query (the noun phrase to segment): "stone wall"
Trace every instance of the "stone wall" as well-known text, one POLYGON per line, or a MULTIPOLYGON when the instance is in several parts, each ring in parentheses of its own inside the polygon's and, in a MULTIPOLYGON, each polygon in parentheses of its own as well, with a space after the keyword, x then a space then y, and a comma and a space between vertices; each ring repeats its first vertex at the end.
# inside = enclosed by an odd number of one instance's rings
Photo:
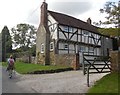
POLYGON ((16 57, 16 61, 19 61, 27 63, 35 63, 35 57, 25 55, 25 56, 17 58, 16 57))
POLYGON ((71 66, 72 60, 74 59, 75 55, 73 54, 55 54, 55 65, 66 66, 71 66))
POLYGON ((71 67, 75 70, 76 70, 80 69, 79 58, 79 54, 76 54, 74 57, 73 61, 72 59, 71 67))
MULTIPOLYGON (((79 67, 79 54, 55 54, 54 56, 54 52, 50 52, 50 65, 64 66, 68 66, 73 68, 75 70, 79 69, 80 65, 79 67)), ((27 63, 35 63, 35 57, 30 56, 26 55, 23 56, 15 59, 17 60, 15 61, 19 61, 27 63)), ((38 57, 38 61, 39 63, 37 64, 45 64, 43 63, 45 59, 44 58, 46 57, 43 56, 39 58, 38 57)), ((37 55, 40 56, 42 55, 37 55)))
POLYGON ((110 51, 111 63, 112 72, 120 72, 120 51, 110 51))
POLYGON ((66 66, 67 66, 71 67, 75 70, 79 69, 79 55, 77 54, 56 54, 55 57, 55 65, 66 66))
POLYGON ((55 65, 55 56, 53 51, 51 51, 50 54, 50 63, 51 65, 55 65))

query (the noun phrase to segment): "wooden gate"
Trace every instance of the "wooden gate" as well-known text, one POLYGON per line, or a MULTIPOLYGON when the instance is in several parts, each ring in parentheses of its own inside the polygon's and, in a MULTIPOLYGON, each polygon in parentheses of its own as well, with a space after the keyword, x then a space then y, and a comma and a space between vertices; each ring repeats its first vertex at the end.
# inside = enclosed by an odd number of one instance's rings
POLYGON ((82 63, 83 73, 84 75, 87 74, 87 85, 89 88, 89 74, 102 73, 106 73, 111 72, 110 61, 110 57, 108 56, 102 56, 94 55, 90 55, 83 53, 83 65, 82 63))

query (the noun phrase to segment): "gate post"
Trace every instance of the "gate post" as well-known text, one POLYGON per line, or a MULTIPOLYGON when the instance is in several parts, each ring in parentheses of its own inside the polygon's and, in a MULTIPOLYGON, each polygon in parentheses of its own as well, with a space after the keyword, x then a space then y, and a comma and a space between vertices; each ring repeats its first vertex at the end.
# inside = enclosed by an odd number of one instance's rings
POLYGON ((79 53, 75 54, 75 56, 72 62, 72 67, 74 70, 78 70, 80 68, 79 63, 79 53))
POLYGON ((119 72, 120 74, 120 51, 110 51, 111 62, 111 66, 112 72, 119 72))

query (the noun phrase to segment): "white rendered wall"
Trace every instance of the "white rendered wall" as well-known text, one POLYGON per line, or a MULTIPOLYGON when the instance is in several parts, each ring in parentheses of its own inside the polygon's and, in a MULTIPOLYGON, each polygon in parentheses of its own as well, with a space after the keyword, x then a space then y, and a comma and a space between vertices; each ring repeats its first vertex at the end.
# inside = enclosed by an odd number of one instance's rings
POLYGON ((57 39, 57 21, 55 21, 55 20, 49 13, 48 16, 48 24, 51 35, 51 39, 57 39), (52 29, 56 31, 53 32, 51 31, 52 29), (54 26, 53 27, 53 25, 54 25, 54 26))

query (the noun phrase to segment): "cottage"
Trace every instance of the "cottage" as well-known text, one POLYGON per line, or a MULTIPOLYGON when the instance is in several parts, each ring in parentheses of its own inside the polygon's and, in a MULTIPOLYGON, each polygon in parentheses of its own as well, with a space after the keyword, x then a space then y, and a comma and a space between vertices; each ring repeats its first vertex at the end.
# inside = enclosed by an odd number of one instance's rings
POLYGON ((71 63, 74 59, 75 55, 77 54, 81 55, 83 51, 89 54, 100 55, 107 55, 108 50, 111 49, 112 49, 112 39, 103 35, 102 35, 97 31, 97 27, 93 26, 91 23, 92 22, 90 18, 88 18, 87 22, 82 21, 78 19, 68 15, 56 12, 50 11, 47 9, 47 5, 48 6, 46 2, 43 2, 42 6, 41 4, 41 20, 37 33, 36 55, 36 63, 38 63, 46 65, 52 64, 55 65, 71 65, 71 63))

